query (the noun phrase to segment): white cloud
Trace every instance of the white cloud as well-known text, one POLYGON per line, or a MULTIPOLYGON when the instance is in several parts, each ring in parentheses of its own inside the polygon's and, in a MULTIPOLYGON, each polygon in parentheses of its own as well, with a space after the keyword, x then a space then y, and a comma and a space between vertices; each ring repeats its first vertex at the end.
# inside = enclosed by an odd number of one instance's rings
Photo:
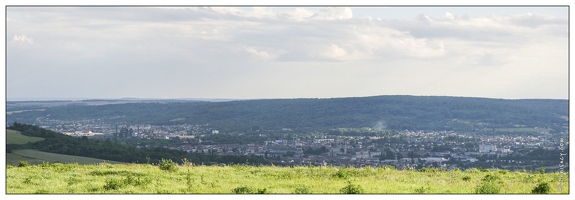
POLYGON ((13 39, 12 40, 13 42, 26 43, 30 44, 34 44, 34 40, 31 38, 30 38, 26 35, 14 35, 13 39))
POLYGON ((312 19, 329 20, 336 20, 351 19, 353 15, 351 9, 347 7, 329 7, 325 8, 322 8, 311 17, 312 19))
MULTIPOLYGON (((567 73, 568 35, 567 18, 540 14, 461 16, 446 12, 438 17, 423 14, 410 19, 354 18, 353 9, 344 7, 314 8, 284 7, 280 8, 212 7, 128 8, 9 8, 7 13, 11 20, 7 22, 7 35, 13 36, 7 47, 8 97, 24 96, 29 94, 64 95, 59 89, 69 87, 70 82, 74 82, 77 88, 84 88, 98 95, 121 95, 129 92, 133 96, 159 93, 168 95, 166 88, 172 88, 172 94, 196 94, 202 97, 235 97, 242 94, 242 84, 270 97, 281 95, 285 97, 334 96, 363 96, 398 93, 409 94, 482 96, 487 93, 504 97, 505 91, 514 90, 513 94, 533 97, 540 94, 555 98, 566 98, 567 77, 560 78, 567 73), (547 83, 545 91, 554 91, 556 95, 526 88, 522 90, 520 85, 538 81, 547 83), (36 45, 33 51, 21 47, 23 45, 36 45), (223 81, 214 82, 210 77, 215 74, 223 81), (104 78, 110 80, 100 85, 94 84, 104 78), (482 84, 480 80, 493 80, 491 84, 482 84), (43 80, 41 90, 34 86, 43 80), (533 77, 544 74, 540 81, 533 77), (178 89, 183 85, 189 86, 184 89, 178 89), (315 86, 306 87, 309 82, 315 86)), ((69 88, 61 91, 75 91, 69 88)))
POLYGON ((454 19, 454 15, 452 13, 446 12, 445 17, 449 19, 454 19))
POLYGON ((304 8, 296 8, 292 11, 284 12, 278 14, 290 20, 299 21, 305 20, 308 19, 314 15, 315 14, 311 11, 304 8))
POLYGON ((345 56, 347 56, 347 51, 339 46, 335 44, 330 44, 329 46, 321 55, 327 58, 333 59, 336 60, 345 60, 345 56))
POLYGON ((272 57, 268 52, 264 51, 258 50, 252 47, 243 47, 243 51, 244 50, 250 54, 255 58, 258 60, 267 60, 272 58, 272 57))

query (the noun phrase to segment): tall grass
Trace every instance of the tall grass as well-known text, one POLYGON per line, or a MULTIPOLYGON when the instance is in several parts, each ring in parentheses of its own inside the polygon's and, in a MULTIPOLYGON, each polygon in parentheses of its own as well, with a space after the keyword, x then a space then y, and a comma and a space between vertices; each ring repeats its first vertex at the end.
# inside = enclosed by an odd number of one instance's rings
POLYGON ((492 185, 497 187, 496 193, 530 194, 541 191, 556 193, 569 194, 568 173, 560 177, 558 173, 534 174, 522 172, 507 172, 470 170, 460 171, 426 170, 422 171, 408 170, 397 170, 390 167, 366 168, 332 167, 312 167, 308 166, 284 167, 234 165, 228 166, 175 166, 176 170, 163 170, 160 165, 142 164, 111 164, 107 163, 94 165, 64 164, 43 163, 39 165, 7 166, 6 173, 6 194, 28 194, 39 193, 62 194, 152 194, 162 193, 167 194, 237 194, 241 193, 260 194, 334 194, 351 193, 374 194, 469 194, 482 193, 482 184, 487 192, 492 185), (558 188, 561 180, 563 187, 560 193, 558 188), (534 188, 539 188, 534 192, 534 188))

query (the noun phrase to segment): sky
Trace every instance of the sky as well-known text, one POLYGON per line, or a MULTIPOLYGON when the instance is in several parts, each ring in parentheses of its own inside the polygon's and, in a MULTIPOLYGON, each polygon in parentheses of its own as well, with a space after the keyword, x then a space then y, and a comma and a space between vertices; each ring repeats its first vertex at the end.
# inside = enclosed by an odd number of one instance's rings
POLYGON ((568 99, 569 68, 568 7, 511 7, 495 6, 439 7, 357 6, 217 7, 182 6, 170 7, 26 7, 8 6, 6 10, 6 100, 149 98, 217 98, 240 99, 281 98, 326 98, 389 95, 456 96, 516 99, 568 99))

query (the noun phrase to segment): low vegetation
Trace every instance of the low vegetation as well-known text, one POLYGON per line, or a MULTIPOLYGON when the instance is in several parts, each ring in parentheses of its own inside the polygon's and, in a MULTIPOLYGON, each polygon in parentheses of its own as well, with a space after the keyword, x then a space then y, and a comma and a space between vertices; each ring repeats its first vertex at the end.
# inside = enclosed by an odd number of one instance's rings
POLYGON ((238 165, 200 166, 190 163, 184 166, 175 164, 165 159, 157 164, 116 164, 104 163, 85 165, 76 164, 46 163, 34 165, 23 162, 17 166, 8 165, 6 171, 6 194, 31 194, 35 193, 52 194, 203 194, 477 194, 533 194, 569 194, 568 173, 535 173, 483 170, 436 170, 399 170, 389 167, 366 167, 362 168, 340 167, 319 167, 305 166, 287 167, 238 165))
POLYGON ((32 143, 43 140, 43 138, 37 137, 32 137, 24 135, 21 134, 20 131, 6 129, 6 138, 7 144, 23 144, 32 143))
POLYGON ((28 149, 22 149, 18 150, 13 150, 12 153, 7 153, 6 160, 6 164, 15 166, 20 164, 23 161, 27 162, 30 164, 41 164, 44 162, 57 163, 55 162, 64 163, 68 163, 91 164, 95 164, 105 162, 114 163, 118 164, 122 162, 111 161, 86 157, 69 155, 60 154, 44 152, 36 150, 28 149))

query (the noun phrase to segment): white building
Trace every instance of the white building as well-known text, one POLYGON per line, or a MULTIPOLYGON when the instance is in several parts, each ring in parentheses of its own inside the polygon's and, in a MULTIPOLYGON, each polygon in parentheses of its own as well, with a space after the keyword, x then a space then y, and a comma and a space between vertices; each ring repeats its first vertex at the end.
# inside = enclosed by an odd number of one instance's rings
POLYGON ((497 150, 497 149, 496 145, 488 145, 480 144, 479 147, 479 152, 482 153, 496 152, 497 150))

